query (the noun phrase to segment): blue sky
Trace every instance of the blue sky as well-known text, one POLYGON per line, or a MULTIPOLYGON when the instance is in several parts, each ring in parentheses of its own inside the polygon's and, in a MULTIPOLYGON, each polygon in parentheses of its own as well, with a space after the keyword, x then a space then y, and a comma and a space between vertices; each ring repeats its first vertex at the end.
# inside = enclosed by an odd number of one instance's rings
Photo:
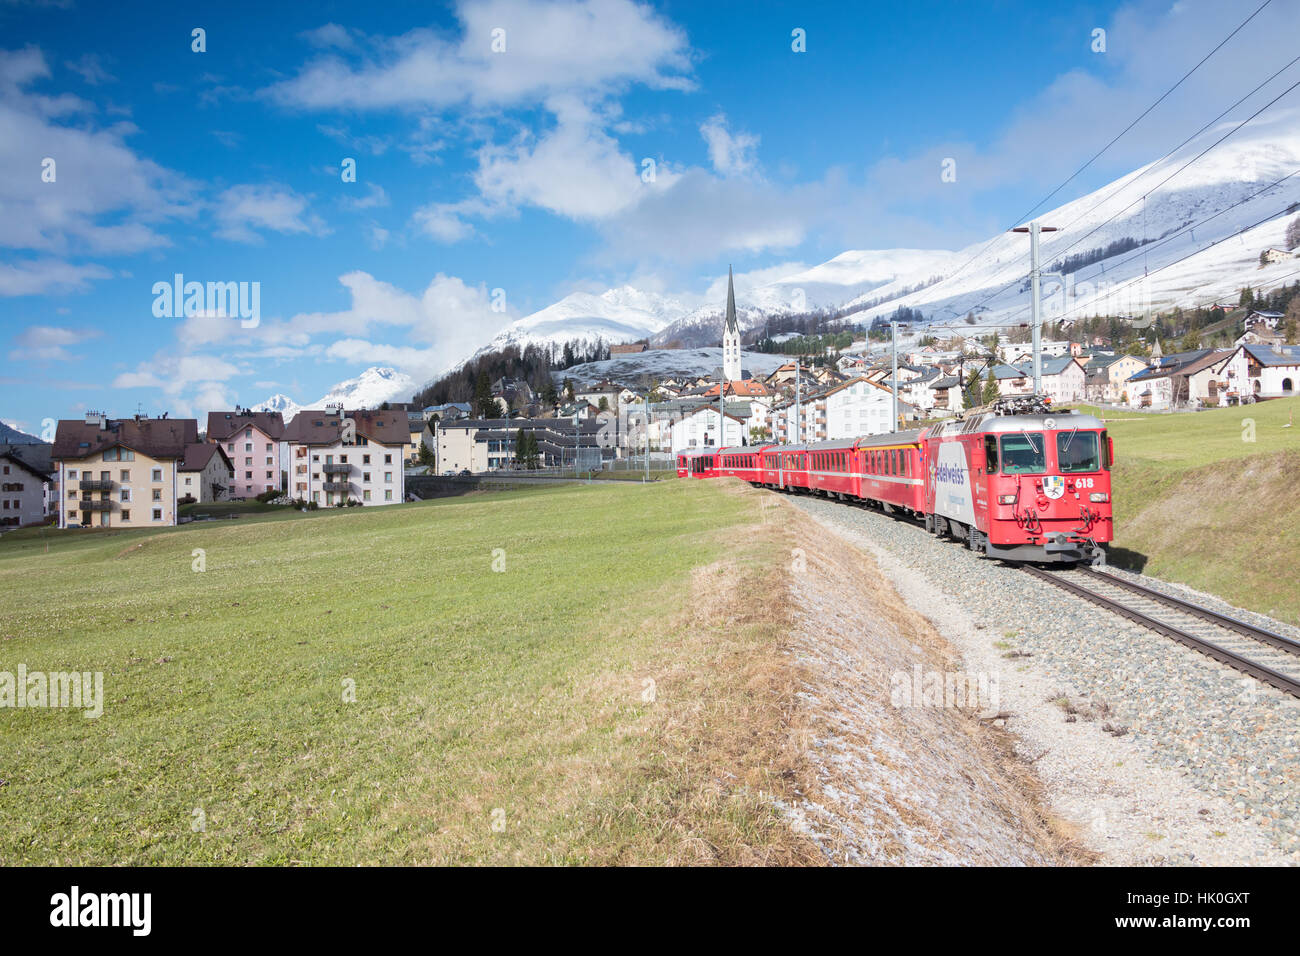
MULTIPOLYGON (((741 284, 853 248, 959 248, 1004 228, 1105 143, 1250 12, 1224 3, 749 3, 491 0, 462 4, 229 3, 215 4, 0 3, 0 419, 37 432, 43 419, 76 415, 86 408, 192 415, 285 392, 302 403, 373 364, 396 365, 420 381, 483 343, 503 325, 575 291, 625 284, 701 298, 733 262, 741 284), (153 285, 179 273, 191 281, 260 283, 260 323, 253 329, 224 316, 155 316, 153 285), (956 182, 941 182, 943 159, 956 159, 956 182), (345 158, 356 160, 356 183, 339 175, 345 158), (806 52, 792 51, 792 30, 805 31, 806 52), (205 52, 192 50, 194 28, 205 30, 205 52), (55 160, 54 182, 41 181, 44 159, 55 160), (492 290, 504 290, 505 312, 493 310, 492 290), (505 50, 492 50, 495 29, 504 29, 505 50), (1096 29, 1105 29, 1106 50, 1094 51, 1096 29), (642 178, 646 158, 655 161, 654 181, 642 178)), ((1297 0, 1275 0, 1257 21, 1050 205, 1075 197, 1155 157, 1258 81, 1250 64, 1270 63, 1294 45, 1297 0)))

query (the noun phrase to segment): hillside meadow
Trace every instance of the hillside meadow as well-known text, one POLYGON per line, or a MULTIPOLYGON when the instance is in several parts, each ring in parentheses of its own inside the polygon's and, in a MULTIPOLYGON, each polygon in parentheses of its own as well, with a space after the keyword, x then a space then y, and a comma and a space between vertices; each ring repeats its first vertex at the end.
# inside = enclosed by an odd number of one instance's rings
POLYGON ((1300 624, 1300 588, 1296 584, 1295 563, 1300 544, 1300 398, 1195 413, 1153 414, 1107 410, 1100 412, 1115 443, 1114 509, 1117 532, 1111 561, 1212 593, 1238 605, 1300 624))
POLYGON ((741 623, 714 612, 696 569, 725 560, 728 586, 770 591, 776 532, 755 524, 753 503, 713 482, 664 481, 647 486, 618 482, 481 495, 381 508, 276 513, 155 531, 21 532, 0 539, 0 671, 102 671, 105 701, 98 720, 64 708, 0 711, 0 864, 324 864, 788 862, 809 859, 809 848, 777 818, 770 796, 787 793, 792 775, 780 762, 784 689, 772 687, 785 622, 763 608, 741 623), (726 547, 740 538, 747 546, 737 558, 726 547))

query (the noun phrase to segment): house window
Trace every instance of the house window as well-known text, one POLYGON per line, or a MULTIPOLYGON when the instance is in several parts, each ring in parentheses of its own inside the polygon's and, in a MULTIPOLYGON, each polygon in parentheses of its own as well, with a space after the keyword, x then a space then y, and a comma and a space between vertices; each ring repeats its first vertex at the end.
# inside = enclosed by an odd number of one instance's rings
POLYGON ((315 501, 320 502, 320 491, 313 491, 312 496, 315 501))
POLYGON ((186 476, 185 479, 185 484, 186 486, 190 486, 192 482, 192 478, 190 476, 186 476))
POLYGON ((392 483, 392 472, 385 472, 385 482, 392 483))
POLYGON ((251 466, 252 462, 252 458, 250 457, 246 457, 245 460, 245 465, 247 466, 251 466))
POLYGON ((367 501, 371 501, 371 490, 367 489, 363 491, 363 500, 367 501))
POLYGON ((252 438, 252 430, 250 426, 245 432, 245 438, 252 438))
POLYGON ((229 442, 226 446, 227 452, 233 452, 234 449, 233 442, 229 442))
POLYGON ((363 464, 369 465, 371 462, 371 457, 368 453, 363 456, 363 464))
POLYGON ((121 512, 121 520, 124 522, 130 522, 131 518, 131 513, 129 509, 123 509, 121 512))
POLYGON ((131 472, 127 469, 122 469, 120 472, 120 482, 129 482, 131 479, 131 472))
POLYGON ((265 449, 268 453, 272 451, 273 449, 272 443, 267 442, 269 443, 266 443, 266 449, 265 449))
POLYGON ((76 517, 77 513, 75 510, 70 509, 67 513, 68 519, 73 519, 76 517))
POLYGON ((77 469, 70 469, 68 472, 68 476, 69 480, 77 478, 77 469))
POLYGON ((162 509, 158 508, 152 509, 152 519, 155 521, 162 521, 162 509))
POLYGON ((392 464, 392 454, 386 454, 384 464, 392 464))
POLYGON ((162 493, 161 489, 152 489, 152 501, 162 501, 162 493))
POLYGON ((273 476, 273 474, 271 471, 267 471, 266 474, 266 479, 270 480, 273 476))
POLYGON ((245 480, 251 480, 252 478, 252 472, 250 471, 246 471, 245 474, 245 480))
POLYGON ((129 489, 122 489, 120 493, 120 501, 125 503, 131 501, 131 494, 129 489))
POLYGON ((163 480, 162 469, 160 468, 153 468, 152 471, 152 482, 160 482, 163 480))
POLYGON ((385 490, 385 500, 389 501, 393 501, 393 494, 392 490, 385 490))
POLYGON ((363 482, 370 482, 371 478, 370 476, 370 472, 366 471, 368 472, 363 472, 363 482))

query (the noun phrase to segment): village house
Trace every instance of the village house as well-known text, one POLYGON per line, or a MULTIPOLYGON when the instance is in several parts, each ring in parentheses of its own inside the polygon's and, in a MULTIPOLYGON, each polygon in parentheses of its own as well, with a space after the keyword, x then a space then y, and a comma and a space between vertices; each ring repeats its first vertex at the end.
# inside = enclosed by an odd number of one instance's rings
POLYGON ((739 446, 747 443, 747 419, 728 411, 720 415, 717 404, 699 406, 686 413, 671 425, 671 451, 675 455, 684 450, 720 446, 739 446), (719 423, 720 417, 725 424, 720 434, 719 423))
POLYGON ((355 500, 365 507, 403 502, 405 496, 403 457, 409 442, 408 420, 405 411, 349 411, 304 409, 297 414, 285 431, 292 471, 290 476, 292 496, 329 507, 355 500))
POLYGON ((52 481, 51 445, 42 443, 29 445, 0 445, 0 528, 14 528, 44 523, 48 514, 52 481))
MULTIPOLYGON (((1068 353, 1054 358, 1042 357, 1040 371, 1043 394, 1056 404, 1064 404, 1083 400, 1085 393, 1086 374, 1078 359, 1068 353)), ((993 369, 1001 396, 1027 395, 1033 392, 1034 384, 1032 359, 1015 366, 999 365, 993 369)))
POLYGON ((1147 367, 1145 362, 1139 357, 1131 355, 1093 355, 1085 368, 1085 400, 1092 402, 1111 404, 1120 404, 1127 401, 1127 383, 1130 378, 1147 367))
POLYGON ((179 480, 180 503, 211 503, 230 497, 229 492, 234 485, 235 468, 223 446, 211 442, 200 442, 186 447, 184 459, 179 467, 179 480))
POLYGON ((57 510, 60 526, 143 527, 177 524, 180 472, 188 447, 198 443, 197 420, 145 417, 113 420, 101 413, 91 412, 82 420, 61 420, 57 423, 52 455, 61 496, 57 510))
POLYGON ((1231 351, 1215 368, 1214 375, 1219 387, 1220 404, 1225 405, 1272 398, 1295 396, 1300 390, 1300 346, 1268 346, 1244 344, 1231 351))
MULTIPOLYGON (((1147 366, 1130 377, 1126 385, 1129 406, 1140 408, 1165 409, 1188 406, 1195 403, 1190 380, 1191 376, 1221 362, 1222 356, 1214 350, 1205 349, 1162 355, 1157 345, 1147 366)), ((1210 379, 1204 379, 1203 388, 1210 390, 1210 379)))
POLYGON ((571 418, 467 419, 438 425, 435 431, 438 471, 445 475, 468 471, 475 474, 511 468, 516 460, 518 431, 532 434, 538 445, 539 465, 543 467, 562 467, 601 468, 604 460, 614 455, 612 413, 604 413, 605 418, 581 419, 575 424, 571 418))
POLYGON ((232 499, 248 499, 269 491, 284 490, 288 468, 288 445, 285 439, 286 429, 280 412, 258 412, 237 408, 233 411, 213 411, 208 414, 206 440, 221 445, 235 469, 235 477, 228 496, 232 499))

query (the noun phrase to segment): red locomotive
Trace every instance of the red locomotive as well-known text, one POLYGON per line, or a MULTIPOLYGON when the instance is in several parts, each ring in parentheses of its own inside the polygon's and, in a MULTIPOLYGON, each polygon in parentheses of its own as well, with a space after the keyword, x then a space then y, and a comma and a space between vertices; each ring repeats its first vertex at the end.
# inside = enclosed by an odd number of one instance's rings
POLYGON ((855 439, 796 445, 764 445, 695 450, 678 455, 678 476, 739 478, 757 486, 873 504, 888 512, 922 517, 928 532, 964 542, 970 549, 1005 561, 1104 563, 1102 544, 1113 540, 1110 473, 1114 448, 1102 422, 1093 416, 1063 411, 1054 413, 1040 398, 1002 398, 991 405, 927 428, 855 439))

